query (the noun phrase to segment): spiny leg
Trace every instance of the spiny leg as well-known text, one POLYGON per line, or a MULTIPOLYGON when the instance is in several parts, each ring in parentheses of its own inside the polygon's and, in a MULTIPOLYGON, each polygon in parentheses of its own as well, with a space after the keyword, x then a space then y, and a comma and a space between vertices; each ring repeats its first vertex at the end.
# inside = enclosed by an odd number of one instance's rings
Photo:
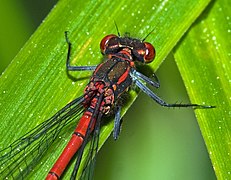
POLYGON ((121 106, 116 106, 115 111, 115 118, 114 123, 113 136, 114 140, 117 140, 118 139, 121 128, 122 121, 121 114, 121 106))
POLYGON ((149 96, 159 104, 162 106, 169 107, 187 107, 200 108, 204 109, 202 108, 215 108, 215 106, 210 106, 195 104, 169 104, 167 103, 159 97, 154 93, 147 87, 141 82, 137 79, 134 80, 134 81, 137 86, 145 93, 149 96))
POLYGON ((138 79, 136 78, 141 79, 142 79, 142 80, 156 88, 159 88, 160 86, 159 80, 158 79, 156 75, 154 73, 153 76, 155 80, 156 81, 154 81, 148 77, 139 72, 134 69, 133 68, 130 74, 133 78, 134 79, 138 79))
POLYGON ((66 67, 67 71, 82 71, 95 70, 97 66, 96 65, 94 66, 74 66, 70 65, 70 57, 72 45, 68 38, 68 31, 65 31, 65 38, 68 45, 68 50, 66 62, 66 67))

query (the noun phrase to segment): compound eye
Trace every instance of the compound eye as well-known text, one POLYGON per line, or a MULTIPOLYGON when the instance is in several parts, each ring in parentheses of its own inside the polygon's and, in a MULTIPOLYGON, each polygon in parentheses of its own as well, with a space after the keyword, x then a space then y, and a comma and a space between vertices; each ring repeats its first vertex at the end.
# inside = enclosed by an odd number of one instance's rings
POLYGON ((146 49, 145 50, 144 61, 145 63, 149 63, 152 62, 155 57, 155 50, 152 44, 148 43, 149 42, 144 42, 145 47, 146 49))
POLYGON ((101 53, 104 54, 105 54, 105 51, 108 46, 108 44, 109 40, 115 37, 118 37, 116 35, 112 34, 105 36, 101 41, 100 45, 101 53))

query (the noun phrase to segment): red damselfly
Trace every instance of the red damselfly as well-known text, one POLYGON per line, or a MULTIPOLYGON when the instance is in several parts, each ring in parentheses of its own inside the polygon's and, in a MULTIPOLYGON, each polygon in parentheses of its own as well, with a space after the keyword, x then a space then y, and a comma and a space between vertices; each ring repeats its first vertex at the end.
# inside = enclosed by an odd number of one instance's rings
POLYGON ((144 75, 136 70, 136 63, 148 63, 152 62, 155 56, 155 50, 151 43, 145 42, 146 37, 141 40, 129 37, 128 35, 121 37, 118 31, 118 35, 113 34, 105 36, 100 43, 101 53, 107 57, 105 61, 97 66, 74 66, 70 65, 71 44, 67 36, 67 32, 65 32, 66 41, 68 45, 68 50, 66 64, 67 71, 94 71, 88 84, 85 89, 83 96, 79 97, 68 104, 50 118, 14 142, 8 147, 0 151, 0 174, 2 179, 23 179, 39 161, 42 156, 59 134, 62 128, 72 121, 77 119, 83 113, 73 134, 69 142, 56 162, 47 175, 46 179, 50 180, 59 179, 72 158, 76 153, 78 154, 72 174, 70 179, 75 179, 80 165, 84 149, 88 141, 92 136, 91 146, 91 150, 87 158, 86 167, 93 161, 93 156, 97 153, 100 128, 102 117, 114 111, 115 116, 113 136, 115 140, 119 137, 121 121, 121 106, 119 102, 120 97, 134 84, 155 101, 162 106, 169 107, 182 107, 205 108, 212 108, 215 106, 207 106, 195 104, 168 104, 159 97, 145 85, 145 83, 158 89, 160 85, 156 76, 154 76, 154 80, 144 75))

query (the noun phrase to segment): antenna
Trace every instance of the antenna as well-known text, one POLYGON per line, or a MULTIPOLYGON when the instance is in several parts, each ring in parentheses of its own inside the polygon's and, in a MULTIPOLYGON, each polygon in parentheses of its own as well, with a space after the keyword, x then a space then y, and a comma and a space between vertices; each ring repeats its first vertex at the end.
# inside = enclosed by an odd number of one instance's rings
POLYGON ((119 38, 120 37, 120 33, 117 25, 115 19, 114 22, 119 38))
POLYGON ((143 43, 149 35, 153 32, 155 28, 153 28, 142 40, 143 43))

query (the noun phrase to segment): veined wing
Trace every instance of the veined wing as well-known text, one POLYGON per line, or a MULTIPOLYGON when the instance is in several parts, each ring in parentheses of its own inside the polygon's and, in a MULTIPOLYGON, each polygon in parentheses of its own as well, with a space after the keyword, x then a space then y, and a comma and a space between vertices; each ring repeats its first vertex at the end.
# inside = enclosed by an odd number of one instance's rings
POLYGON ((76 120, 78 116, 82 113, 83 109, 82 103, 84 100, 83 95, 69 103, 50 118, 44 122, 37 126, 29 132, 17 140, 7 147, 0 151, 0 174, 1 178, 6 179, 24 179, 25 177, 31 170, 36 164, 60 133, 61 129, 71 122, 72 120, 76 120))

